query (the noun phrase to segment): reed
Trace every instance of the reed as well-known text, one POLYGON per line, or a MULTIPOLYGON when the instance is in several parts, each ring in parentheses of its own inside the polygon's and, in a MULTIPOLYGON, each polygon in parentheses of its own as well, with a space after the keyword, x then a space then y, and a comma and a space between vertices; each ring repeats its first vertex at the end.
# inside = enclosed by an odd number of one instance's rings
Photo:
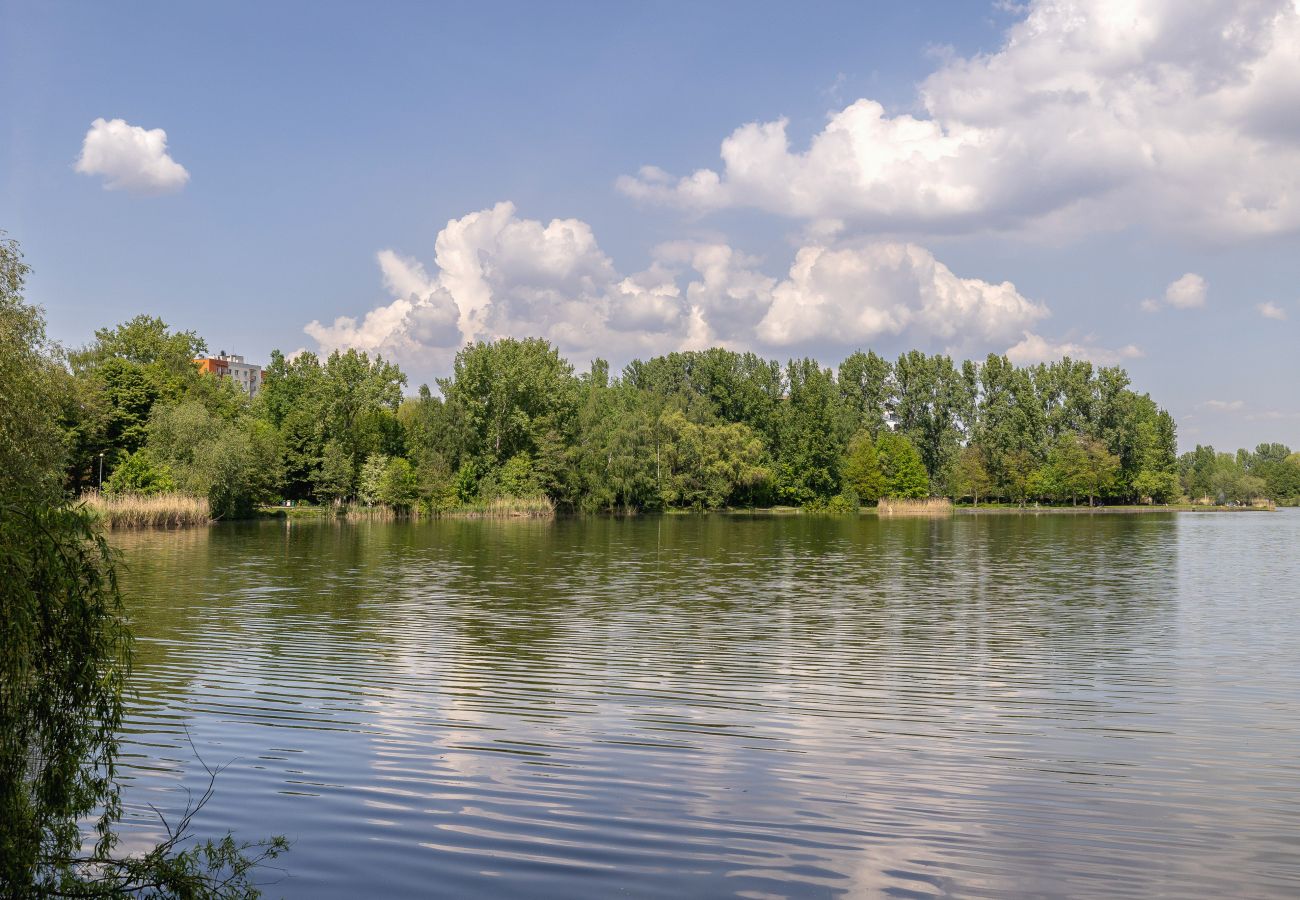
POLYGON ((437 512, 436 514, 451 517, 480 518, 550 518, 555 516, 555 505, 546 497, 501 497, 484 502, 457 507, 437 512))
POLYGON ((947 498, 909 499, 896 499, 884 498, 879 501, 877 511, 879 516, 890 516, 937 517, 953 515, 954 509, 952 502, 947 498))
POLYGON ((83 498, 85 504, 103 525, 110 529, 175 528, 204 525, 212 521, 207 498, 179 493, 166 493, 150 495, 129 494, 115 495, 92 493, 83 498))

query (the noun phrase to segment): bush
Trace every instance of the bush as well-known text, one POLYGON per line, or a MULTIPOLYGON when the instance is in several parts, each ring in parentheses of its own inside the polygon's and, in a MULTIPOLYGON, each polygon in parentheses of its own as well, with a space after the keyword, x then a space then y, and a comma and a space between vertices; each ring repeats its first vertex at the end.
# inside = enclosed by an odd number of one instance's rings
POLYGON ((152 495, 175 492, 178 488, 169 468, 156 462, 147 450, 143 449, 127 455, 115 469, 103 487, 104 493, 111 495, 152 495))

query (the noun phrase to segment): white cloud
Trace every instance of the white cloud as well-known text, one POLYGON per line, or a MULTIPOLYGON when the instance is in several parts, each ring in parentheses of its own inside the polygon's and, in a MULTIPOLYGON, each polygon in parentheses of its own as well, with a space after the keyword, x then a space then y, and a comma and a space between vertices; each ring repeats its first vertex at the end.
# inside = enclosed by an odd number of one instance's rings
POLYGON ((391 300, 358 318, 342 316, 329 325, 311 321, 304 330, 324 348, 354 347, 406 360, 444 361, 465 341, 503 336, 541 336, 577 358, 599 355, 618 358, 714 345, 790 350, 858 346, 882 339, 903 338, 914 346, 984 354, 1020 339, 1050 312, 1044 304, 1023 297, 1009 281, 998 284, 958 276, 920 245, 896 242, 808 243, 798 249, 785 277, 770 277, 760 269, 761 261, 720 242, 674 242, 659 246, 647 270, 621 275, 598 245, 588 224, 559 218, 548 223, 519 217, 512 203, 504 203, 450 221, 434 240, 436 266, 430 270, 387 249, 376 256, 391 300))
POLYGON ((1256 413, 1253 413, 1246 416, 1247 421, 1283 421, 1300 420, 1300 412, 1294 411, 1267 410, 1256 413))
POLYGON ((1178 309, 1188 309, 1205 307, 1208 293, 1208 284, 1202 276, 1194 273, 1186 273, 1168 285, 1162 300, 1148 299, 1142 301, 1140 307, 1144 312, 1153 313, 1166 306, 1178 309))
POLYGON ((1270 302, 1263 302, 1256 305, 1256 309, 1261 316, 1267 319, 1279 321, 1285 321, 1288 317, 1287 311, 1282 307, 1277 304, 1270 302))
POLYGON ((986 348, 1004 343, 1049 314, 1047 308, 1020 295, 1009 281, 998 284, 958 277, 924 248, 908 243, 876 242, 833 249, 816 245, 800 247, 787 278, 773 289, 771 307, 758 326, 758 336, 764 344, 779 346, 815 341, 847 345, 908 333, 916 343, 942 342, 950 346, 986 348))
POLYGON ((1239 411, 1245 408, 1245 402, 1239 399, 1226 401, 1222 400, 1213 399, 1205 401, 1202 405, 1205 408, 1221 412, 1234 411, 1239 411))
POLYGON ((558 218, 546 223, 517 216, 513 203, 501 203, 448 222, 434 240, 435 270, 430 275, 420 263, 384 249, 377 256, 383 280, 393 299, 360 318, 342 316, 329 325, 311 321, 304 330, 324 348, 351 347, 407 360, 418 357, 444 361, 464 342, 508 335, 542 337, 579 356, 624 354, 685 337, 688 329, 688 309, 671 273, 657 265, 631 276, 620 276, 584 221, 558 218))
POLYGON ((1180 309, 1200 308, 1205 306, 1208 288, 1206 281, 1203 277, 1194 273, 1186 273, 1167 287, 1164 298, 1167 305, 1180 309))
POLYGON ((860 99, 833 114, 805 150, 792 149, 786 120, 743 124, 721 143, 722 170, 701 169, 679 180, 651 165, 618 181, 630 196, 701 211, 748 206, 801 219, 843 219, 862 228, 898 233, 1056 226, 1074 230, 1111 229, 1137 223, 1224 239, 1287 232, 1300 228, 1300 70, 1300 6, 1293 0, 1137 0, 1035 0, 996 53, 948 60, 920 85, 919 115, 892 115, 874 100, 860 99))
POLYGON ((167 133, 161 128, 149 130, 129 124, 121 119, 107 120, 97 117, 85 135, 81 153, 75 165, 75 171, 82 174, 103 176, 106 190, 125 190, 138 193, 157 194, 180 190, 190 179, 188 171, 167 154, 167 133))
POLYGON ((1140 358, 1144 355, 1140 348, 1132 344, 1116 349, 1109 349, 1096 345, 1092 339, 1054 341, 1036 334, 1026 332, 1020 341, 1007 349, 1006 356, 1014 363, 1021 365, 1052 361, 1067 357, 1078 360, 1088 360, 1099 365, 1116 365, 1128 360, 1140 358))

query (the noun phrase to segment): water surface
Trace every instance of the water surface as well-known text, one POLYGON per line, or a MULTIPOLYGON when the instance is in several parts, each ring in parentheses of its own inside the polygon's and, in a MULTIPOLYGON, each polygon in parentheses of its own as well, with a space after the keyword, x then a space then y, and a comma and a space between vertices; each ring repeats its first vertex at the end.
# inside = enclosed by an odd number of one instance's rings
POLYGON ((1273 896, 1300 892, 1300 513, 963 516, 940 520, 695 517, 405 524, 261 523, 118 537, 131 569, 124 582, 140 640, 126 753, 130 836, 141 843, 158 833, 149 805, 174 812, 207 782, 194 750, 210 765, 228 765, 196 826, 206 834, 287 835, 295 844, 268 896, 330 897, 1097 896, 1273 896))

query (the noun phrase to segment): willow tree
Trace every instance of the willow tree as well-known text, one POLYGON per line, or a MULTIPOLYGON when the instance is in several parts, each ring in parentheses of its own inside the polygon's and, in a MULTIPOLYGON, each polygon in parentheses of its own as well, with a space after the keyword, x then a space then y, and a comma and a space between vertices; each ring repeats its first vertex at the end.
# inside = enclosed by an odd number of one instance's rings
POLYGON ((180 850, 189 836, 184 826, 150 853, 129 857, 113 857, 114 827, 122 809, 114 769, 131 648, 111 552, 84 508, 67 500, 61 488, 64 437, 53 415, 68 388, 67 374, 46 337, 40 312, 22 301, 22 287, 28 271, 14 242, 0 238, 0 710, 0 896, 117 896, 143 893, 164 897, 255 896, 249 877, 252 865, 285 847, 280 839, 258 847, 263 853, 249 857, 253 845, 239 845, 231 838, 180 850), (93 815, 94 847, 83 849, 81 825, 93 815))

